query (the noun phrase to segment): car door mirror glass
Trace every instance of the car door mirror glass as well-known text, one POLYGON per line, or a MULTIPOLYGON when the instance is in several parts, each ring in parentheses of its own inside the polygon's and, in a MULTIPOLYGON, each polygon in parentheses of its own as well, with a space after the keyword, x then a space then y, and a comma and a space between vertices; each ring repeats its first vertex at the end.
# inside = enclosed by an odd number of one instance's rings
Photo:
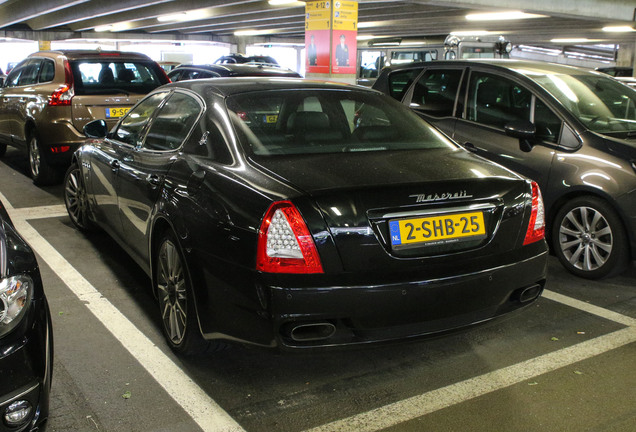
POLYGON ((83 129, 85 135, 89 138, 105 138, 108 133, 108 128, 106 123, 104 119, 95 120, 90 122, 85 125, 83 129))

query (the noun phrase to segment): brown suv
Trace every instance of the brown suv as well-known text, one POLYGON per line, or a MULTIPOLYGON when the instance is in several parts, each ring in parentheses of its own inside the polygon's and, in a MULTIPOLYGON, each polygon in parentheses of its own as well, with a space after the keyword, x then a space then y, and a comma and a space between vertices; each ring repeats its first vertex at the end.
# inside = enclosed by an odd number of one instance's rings
POLYGON ((83 125, 95 119, 105 119, 110 127, 135 104, 141 97, 169 80, 158 64, 143 54, 112 51, 98 51, 70 50, 66 51, 43 51, 32 54, 12 69, 0 91, 0 157, 4 155, 8 145, 26 149, 28 155, 30 172, 34 183, 40 185, 55 183, 70 163, 72 153, 84 142, 83 125))

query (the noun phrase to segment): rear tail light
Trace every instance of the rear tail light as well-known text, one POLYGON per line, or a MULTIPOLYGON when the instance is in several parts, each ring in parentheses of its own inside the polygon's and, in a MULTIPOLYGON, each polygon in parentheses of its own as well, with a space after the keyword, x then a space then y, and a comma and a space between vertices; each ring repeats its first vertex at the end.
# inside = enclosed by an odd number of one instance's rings
POLYGON ((322 273, 323 271, 319 255, 312 237, 301 215, 295 206, 290 201, 280 201, 272 204, 266 213, 259 231, 256 266, 257 270, 270 273, 322 273))
POLYGON ((545 215, 542 197, 538 184, 532 180, 531 184, 532 192, 532 202, 530 219, 523 245, 531 244, 545 238, 545 215))
POLYGON ((73 82, 73 77, 69 62, 66 60, 64 61, 65 77, 65 83, 56 89, 49 97, 48 106, 70 106, 72 99, 74 95, 73 82))

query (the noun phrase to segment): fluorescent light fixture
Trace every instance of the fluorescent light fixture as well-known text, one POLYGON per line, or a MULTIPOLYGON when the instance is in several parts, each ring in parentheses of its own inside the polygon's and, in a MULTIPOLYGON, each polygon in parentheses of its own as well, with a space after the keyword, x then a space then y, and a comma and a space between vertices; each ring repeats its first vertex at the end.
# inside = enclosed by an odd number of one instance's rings
POLYGON ((374 39, 377 37, 373 35, 362 35, 358 34, 356 37, 357 40, 361 40, 361 41, 374 39))
POLYGON ((451 35, 458 36, 483 36, 492 34, 493 33, 488 31, 482 30, 475 30, 471 31, 454 31, 450 32, 451 35))
POLYGON ((586 38, 558 38, 550 40, 553 43, 583 43, 590 42, 590 40, 586 38))
POLYGON ((197 20, 204 19, 212 15, 210 12, 204 9, 200 9, 198 10, 193 10, 185 12, 172 14, 164 15, 157 17, 157 21, 162 22, 175 22, 192 21, 197 20))
POLYGON ((98 26, 94 28, 94 31, 97 32, 105 32, 110 31, 113 29, 112 25, 104 25, 102 26, 98 26))
POLYGON ((172 14, 159 16, 157 17, 157 21, 162 22, 181 21, 185 19, 186 15, 185 13, 175 13, 177 14, 172 14))
POLYGON ((305 6, 305 2, 301 2, 297 0, 268 0, 269 5, 276 6, 284 5, 297 6, 305 6))
POLYGON ((632 32, 636 31, 636 29, 633 28, 629 26, 625 25, 626 26, 610 26, 604 27, 601 29, 605 32, 632 32))
POLYGON ((273 30, 269 29, 271 30, 243 30, 235 31, 234 34, 236 36, 255 36, 262 35, 273 34, 278 32, 278 30, 273 30))
POLYGON ((508 11, 504 12, 482 13, 469 14, 464 17, 470 21, 486 21, 509 20, 528 19, 539 18, 543 18, 547 17, 546 15, 534 14, 525 13, 520 11, 508 11))

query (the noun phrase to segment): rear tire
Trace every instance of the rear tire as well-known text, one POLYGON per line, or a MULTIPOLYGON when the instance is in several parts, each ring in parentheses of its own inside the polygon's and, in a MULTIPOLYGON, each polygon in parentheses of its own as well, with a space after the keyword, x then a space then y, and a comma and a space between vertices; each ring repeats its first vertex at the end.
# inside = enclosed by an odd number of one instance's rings
POLYGON ((43 154, 44 154, 41 143, 37 135, 34 131, 29 138, 27 151, 28 151, 29 170, 34 184, 40 186, 54 184, 59 180, 59 172, 54 167, 49 164, 43 154))
POLYGON ((154 285, 158 299, 163 333, 172 350, 182 355, 193 355, 205 352, 210 346, 210 342, 202 338, 197 319, 192 286, 187 268, 180 246, 174 235, 169 231, 162 235, 155 252, 154 263, 154 285))
POLYGON ((566 269, 577 276, 589 279, 597 279, 614 275, 619 273, 625 269, 628 262, 628 248, 626 232, 618 215, 610 205, 601 199, 590 196, 584 196, 573 199, 565 204, 557 213, 552 228, 552 241, 554 250, 557 256, 566 269))

